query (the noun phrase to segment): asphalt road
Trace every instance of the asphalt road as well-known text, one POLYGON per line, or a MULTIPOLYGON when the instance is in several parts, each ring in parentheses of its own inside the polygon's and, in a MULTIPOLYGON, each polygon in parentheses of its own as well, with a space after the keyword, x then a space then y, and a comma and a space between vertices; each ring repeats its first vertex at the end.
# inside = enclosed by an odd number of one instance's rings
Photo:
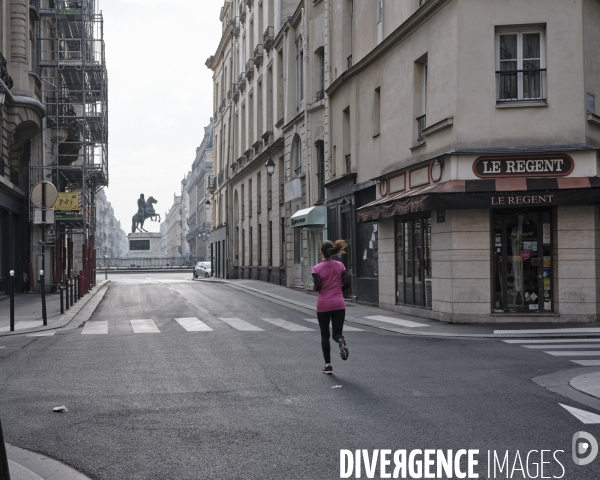
MULTIPOLYGON (((46 337, 0 337, 0 416, 8 443, 53 457, 96 479, 340 479, 340 449, 392 449, 479 449, 479 478, 487 478, 487 451, 508 452, 511 467, 518 449, 524 466, 530 450, 564 450, 557 454, 568 479, 597 479, 600 475, 600 458, 589 466, 576 466, 571 458, 571 439, 581 429, 600 439, 600 425, 584 425, 558 404, 587 408, 536 385, 531 378, 574 367, 566 359, 492 340, 461 340, 406 337, 360 326, 364 331, 346 333, 351 358, 343 363, 332 347, 334 376, 320 374, 323 363, 317 326, 305 320, 311 316, 222 285, 189 280, 190 274, 146 275, 113 275, 110 289, 89 322, 106 322, 107 334, 82 334, 83 327, 46 337), (193 317, 201 321, 213 331, 187 332, 175 319, 193 317), (134 333, 131 320, 152 320, 158 332, 134 333), (238 318, 262 330, 241 332, 220 318, 238 318), (295 332, 263 319, 281 319, 312 330, 295 332), (66 405, 68 413, 52 413, 53 406, 66 405)), ((543 474, 559 477, 563 469, 550 457, 543 474)), ((530 475, 523 477, 518 469, 512 478, 533 478, 536 454, 530 455, 530 475)))

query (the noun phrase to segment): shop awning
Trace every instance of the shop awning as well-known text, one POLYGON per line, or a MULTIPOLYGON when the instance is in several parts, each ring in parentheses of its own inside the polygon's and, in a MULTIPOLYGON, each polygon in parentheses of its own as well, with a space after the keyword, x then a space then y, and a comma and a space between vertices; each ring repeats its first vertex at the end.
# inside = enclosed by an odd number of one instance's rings
POLYGON ((591 205, 600 203, 600 177, 562 177, 560 178, 513 178, 470 180, 457 180, 434 184, 385 196, 362 207, 357 210, 359 221, 369 221, 401 215, 428 211, 443 210, 504 208, 552 206, 563 205, 591 205))
POLYGON ((309 208, 300 210, 295 213, 291 218, 291 226, 294 227, 317 226, 324 226, 326 218, 326 206, 315 206, 309 208))

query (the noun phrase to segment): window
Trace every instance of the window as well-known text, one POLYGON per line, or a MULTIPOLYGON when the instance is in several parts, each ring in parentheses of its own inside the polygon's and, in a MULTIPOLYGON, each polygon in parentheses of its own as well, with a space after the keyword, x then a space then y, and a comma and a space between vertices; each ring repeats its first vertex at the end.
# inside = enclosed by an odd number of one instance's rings
POLYGON ((269 220, 268 227, 268 266, 272 266, 273 264, 273 222, 269 220))
POLYGON ((546 100, 546 73, 544 35, 541 30, 530 29, 521 31, 502 31, 497 34, 496 69, 497 103, 521 101, 535 101, 542 102, 546 100))
POLYGON ((318 89, 316 97, 317 101, 324 99, 325 83, 325 52, 324 47, 317 52, 319 69, 318 72, 318 89))
POLYGON ((258 266, 262 266, 262 224, 259 223, 258 226, 258 266))
POLYGON ((294 264, 300 264, 302 255, 302 228, 294 228, 294 264))
POLYGON ((262 188, 261 178, 261 174, 259 171, 257 174, 257 213, 261 213, 262 202, 262 198, 261 194, 262 188))
POLYGON ((302 168, 301 149, 301 145, 300 136, 296 135, 293 142, 292 149, 292 159, 296 175, 300 175, 302 168))
POLYGON ((432 308, 431 242, 431 217, 420 217, 411 219, 404 219, 396 221, 396 303, 428 309, 432 308))
POLYGON ((316 144, 317 171, 318 202, 323 202, 325 199, 325 171, 324 148, 324 142, 319 140, 316 144))
POLYGON ((296 75, 297 83, 296 81, 297 99, 297 110, 300 110, 302 108, 304 84, 303 64, 304 64, 303 58, 304 54, 303 49, 303 40, 301 34, 296 41, 296 75))
POLYGON ((373 137, 380 135, 380 115, 381 117, 380 108, 380 89, 379 87, 374 90, 373 116, 373 122, 372 120, 373 128, 373 137))
POLYGON ((285 258, 286 228, 286 222, 285 217, 281 217, 280 234, 280 265, 282 268, 285 264, 284 262, 285 258))
POLYGON ((253 227, 250 227, 249 230, 249 266, 252 266, 253 262, 253 227))
POLYGON ((383 0, 376 0, 376 44, 380 44, 383 39, 383 0))
POLYGON ((414 97, 414 113, 416 120, 416 134, 417 142, 421 143, 425 142, 425 138, 423 131, 426 127, 426 120, 428 85, 428 54, 425 54, 415 62, 414 97))

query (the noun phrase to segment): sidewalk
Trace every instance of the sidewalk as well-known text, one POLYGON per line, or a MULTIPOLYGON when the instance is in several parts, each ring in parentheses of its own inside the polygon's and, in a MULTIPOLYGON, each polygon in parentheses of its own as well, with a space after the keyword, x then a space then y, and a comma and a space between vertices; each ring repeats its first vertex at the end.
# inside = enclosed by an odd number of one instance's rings
MULTIPOLYGON (((584 324, 562 323, 539 323, 465 324, 447 323, 389 311, 376 307, 367 306, 347 301, 346 318, 349 322, 403 334, 418 336, 482 338, 497 338, 580 337, 600 338, 600 323, 584 324)), ((317 296, 303 291, 256 280, 226 280, 212 277, 207 279, 199 279, 194 281, 225 283, 232 287, 277 303, 284 303, 292 308, 315 312, 317 296)))
POLYGON ((89 292, 61 315, 60 310, 60 294, 46 294, 47 326, 43 327, 42 314, 42 306, 41 295, 36 293, 30 293, 15 295, 15 331, 10 333, 10 299, 0 301, 0 337, 19 334, 35 334, 42 335, 49 330, 54 330, 66 326, 92 301, 99 303, 98 294, 103 297, 104 287, 110 280, 100 282, 89 292))

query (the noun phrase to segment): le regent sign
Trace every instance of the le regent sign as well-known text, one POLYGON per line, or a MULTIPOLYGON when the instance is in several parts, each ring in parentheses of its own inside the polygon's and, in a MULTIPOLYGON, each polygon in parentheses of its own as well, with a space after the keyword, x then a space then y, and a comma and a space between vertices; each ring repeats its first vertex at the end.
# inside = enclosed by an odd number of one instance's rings
POLYGON ((540 154, 516 157, 496 156, 485 156, 477 158, 473 164, 473 171, 476 176, 480 178, 506 178, 529 177, 556 177, 569 175, 574 170, 574 161, 569 155, 563 154, 555 154, 545 155, 540 154))

